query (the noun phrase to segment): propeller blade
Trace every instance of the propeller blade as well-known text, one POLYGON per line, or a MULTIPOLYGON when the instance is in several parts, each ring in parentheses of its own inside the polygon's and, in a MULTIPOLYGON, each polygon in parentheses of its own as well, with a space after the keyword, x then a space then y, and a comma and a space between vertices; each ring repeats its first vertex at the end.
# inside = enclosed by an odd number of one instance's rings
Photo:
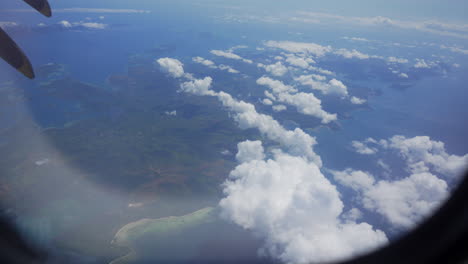
POLYGON ((47 17, 50 17, 52 14, 52 12, 49 4, 47 0, 22 0, 31 6, 42 14, 47 17))
POLYGON ((0 57, 27 77, 31 79, 35 77, 33 69, 31 64, 29 60, 26 56, 18 46, 9 36, 4 30, 0 28, 0 57))

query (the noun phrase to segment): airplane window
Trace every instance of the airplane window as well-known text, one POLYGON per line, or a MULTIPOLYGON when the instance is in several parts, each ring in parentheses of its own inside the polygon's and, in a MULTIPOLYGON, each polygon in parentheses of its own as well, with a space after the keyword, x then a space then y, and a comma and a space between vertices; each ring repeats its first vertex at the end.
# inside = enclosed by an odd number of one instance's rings
POLYGON ((293 0, 289 1, 141 0, 91 0, 48 1, 4 0, 0 4, 0 145, 0 216, 12 223, 29 246, 45 253, 44 263, 127 264, 160 263, 326 263, 349 260, 384 247, 402 239, 442 207, 462 181, 468 162, 466 90, 468 63, 468 4, 460 1, 385 1, 381 0, 341 1, 293 0))

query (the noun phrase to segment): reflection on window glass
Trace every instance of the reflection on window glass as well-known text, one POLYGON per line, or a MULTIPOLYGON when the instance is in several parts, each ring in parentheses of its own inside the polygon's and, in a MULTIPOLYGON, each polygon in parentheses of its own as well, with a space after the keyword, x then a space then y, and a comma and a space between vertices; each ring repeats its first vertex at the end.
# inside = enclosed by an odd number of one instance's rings
POLYGON ((36 76, 34 80, 26 79, 4 62, 0 63, 0 190, 1 214, 11 219, 30 244, 45 250, 51 263, 97 263, 128 264, 168 262, 195 263, 205 262, 304 263, 343 260, 386 245, 417 226, 446 200, 457 185, 468 162, 467 126, 466 121, 468 30, 465 3, 418 3, 371 1, 344 3, 340 1, 293 1, 287 4, 261 0, 253 1, 157 1, 89 0, 51 1, 54 16, 47 20, 22 2, 1 3, 0 25, 22 48, 31 60, 36 76))

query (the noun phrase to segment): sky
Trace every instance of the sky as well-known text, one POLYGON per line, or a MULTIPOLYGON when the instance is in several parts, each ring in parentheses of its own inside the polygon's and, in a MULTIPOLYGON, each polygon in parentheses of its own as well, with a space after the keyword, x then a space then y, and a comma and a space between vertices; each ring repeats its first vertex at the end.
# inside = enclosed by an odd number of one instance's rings
MULTIPOLYGON (((167 6, 176 6, 182 9, 192 5, 213 6, 237 6, 246 7, 259 10, 265 10, 265 6, 268 6, 268 12, 274 12, 284 10, 312 10, 318 12, 328 12, 342 15, 363 16, 386 16, 395 18, 410 19, 439 19, 445 21, 462 21, 467 22, 466 11, 468 7, 468 2, 461 0, 442 1, 440 0, 412 0, 408 1, 402 0, 389 1, 381 0, 366 0, 352 1, 332 0, 327 1, 309 0, 275 1, 261 0, 251 1, 243 0, 239 1, 229 0, 199 0, 195 1, 187 0, 155 0, 136 0, 132 1, 118 0, 104 0, 100 1, 84 0, 75 0, 71 1, 50 1, 53 8, 87 7, 91 8, 127 8, 157 10, 160 5, 167 6)), ((8 0, 0 2, 0 9, 13 8, 24 8, 25 4, 17 0, 8 0)))

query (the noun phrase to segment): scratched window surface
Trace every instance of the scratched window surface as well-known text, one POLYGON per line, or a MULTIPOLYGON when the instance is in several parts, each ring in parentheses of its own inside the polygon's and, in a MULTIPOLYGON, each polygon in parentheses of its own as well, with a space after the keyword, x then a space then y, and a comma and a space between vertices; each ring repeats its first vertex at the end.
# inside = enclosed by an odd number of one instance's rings
POLYGON ((30 59, 36 75, 34 80, 27 79, 4 62, 0 62, 0 192, 1 214, 11 219, 30 243, 47 251, 51 262, 132 264, 165 262, 194 263, 206 262, 303 263, 343 260, 386 245, 415 227, 442 205, 457 185, 468 162, 467 86, 468 30, 467 4, 460 1, 352 1, 291 1, 286 4, 272 1, 143 1, 88 1, 84 0, 50 1, 54 15, 47 19, 20 1, 1 0, 0 25, 18 44, 30 59))

